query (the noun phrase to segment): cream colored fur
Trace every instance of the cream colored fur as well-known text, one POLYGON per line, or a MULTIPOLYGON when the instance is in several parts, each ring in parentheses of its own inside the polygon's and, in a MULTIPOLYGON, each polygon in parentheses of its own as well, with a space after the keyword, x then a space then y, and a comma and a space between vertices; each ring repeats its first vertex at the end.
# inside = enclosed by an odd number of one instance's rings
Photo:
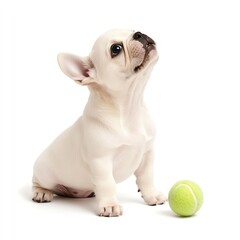
POLYGON ((33 200, 37 202, 50 202, 55 194, 72 197, 86 197, 91 196, 95 193, 98 206, 98 215, 103 216, 118 216, 122 214, 122 209, 116 197, 116 184, 135 174, 137 185, 146 203, 150 205, 162 204, 167 199, 155 189, 153 182, 153 145, 155 134, 155 129, 143 100, 143 92, 153 67, 158 58, 156 47, 148 52, 141 41, 133 37, 135 32, 120 29, 108 31, 97 39, 89 56, 83 58, 71 54, 63 53, 58 56, 58 62, 63 72, 72 79, 81 85, 87 85, 90 91, 89 99, 82 115, 74 124, 63 132, 39 157, 34 165, 33 182, 33 200), (122 48, 116 56, 111 55, 111 45, 119 43, 122 48))

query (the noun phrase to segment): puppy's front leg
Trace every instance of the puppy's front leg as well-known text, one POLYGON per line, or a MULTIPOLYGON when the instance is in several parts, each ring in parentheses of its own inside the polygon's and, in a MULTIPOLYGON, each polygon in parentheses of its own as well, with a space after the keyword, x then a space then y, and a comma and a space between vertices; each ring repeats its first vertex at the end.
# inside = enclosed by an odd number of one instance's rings
POLYGON ((109 159, 103 158, 98 158, 93 160, 92 160, 90 164, 90 168, 92 175, 92 180, 95 186, 95 191, 96 197, 98 204, 98 215, 101 216, 111 217, 114 216, 118 216, 122 215, 122 208, 119 204, 117 200, 116 193, 116 183, 113 176, 112 171, 112 161, 109 157, 109 159))
POLYGON ((141 191, 142 196, 145 202, 149 205, 153 205, 162 204, 167 200, 165 196, 155 188, 153 181, 153 153, 151 149, 150 151, 146 152, 140 165, 137 170, 136 169, 135 175, 137 179, 136 181, 139 191, 141 191))

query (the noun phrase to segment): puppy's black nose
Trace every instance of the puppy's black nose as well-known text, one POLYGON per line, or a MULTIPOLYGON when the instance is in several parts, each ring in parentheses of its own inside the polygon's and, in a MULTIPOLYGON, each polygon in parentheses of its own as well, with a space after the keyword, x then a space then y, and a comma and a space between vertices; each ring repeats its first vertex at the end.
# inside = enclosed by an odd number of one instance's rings
POLYGON ((133 36, 133 39, 137 40, 143 37, 143 34, 140 32, 135 32, 133 36))
POLYGON ((155 44, 154 40, 152 39, 148 36, 138 31, 139 32, 135 32, 133 36, 133 39, 136 40, 137 40, 144 44, 155 44))

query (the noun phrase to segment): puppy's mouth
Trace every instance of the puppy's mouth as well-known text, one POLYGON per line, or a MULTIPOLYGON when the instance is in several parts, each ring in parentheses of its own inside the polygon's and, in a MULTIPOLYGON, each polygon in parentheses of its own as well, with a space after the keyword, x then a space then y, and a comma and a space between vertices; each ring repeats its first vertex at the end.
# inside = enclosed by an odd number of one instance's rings
POLYGON ((145 66, 148 62, 150 58, 149 54, 152 50, 156 49, 155 45, 151 44, 149 46, 148 44, 145 48, 144 46, 145 50, 145 53, 142 63, 134 68, 134 71, 137 72, 144 68, 145 66))
POLYGON ((134 71, 137 72, 144 68, 146 64, 150 59, 150 54, 149 54, 151 51, 156 49, 156 45, 154 40, 148 36, 140 32, 136 32, 133 36, 133 39, 138 41, 142 44, 145 51, 145 53, 144 57, 142 61, 139 65, 134 68, 134 71))

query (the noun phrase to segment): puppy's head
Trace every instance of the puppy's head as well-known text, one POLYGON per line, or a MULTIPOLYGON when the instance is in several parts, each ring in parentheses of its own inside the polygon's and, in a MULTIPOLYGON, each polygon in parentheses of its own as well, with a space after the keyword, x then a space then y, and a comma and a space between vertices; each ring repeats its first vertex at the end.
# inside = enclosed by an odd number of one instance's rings
POLYGON ((118 30, 109 31, 100 36, 96 41, 89 56, 87 57, 78 57, 78 56, 66 53, 62 53, 58 55, 58 62, 63 72, 69 77, 82 85, 87 85, 90 87, 99 86, 104 87, 109 90, 118 91, 123 91, 134 81, 141 79, 142 82, 147 79, 152 68, 158 58, 158 56, 154 40, 140 32, 135 32, 127 30, 118 30))

